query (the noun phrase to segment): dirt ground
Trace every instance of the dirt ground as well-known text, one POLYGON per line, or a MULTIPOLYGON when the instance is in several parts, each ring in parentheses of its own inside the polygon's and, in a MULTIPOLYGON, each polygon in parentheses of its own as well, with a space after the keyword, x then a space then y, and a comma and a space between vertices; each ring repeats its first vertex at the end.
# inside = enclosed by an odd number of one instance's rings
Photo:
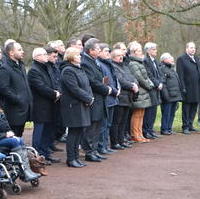
MULTIPOLYGON (((40 178, 40 186, 37 188, 32 188, 29 183, 25 183, 19 182, 22 187, 22 193, 19 195, 15 195, 10 191, 8 189, 8 198, 13 199, 94 199, 200 199, 200 133, 195 133, 191 135, 184 135, 179 133, 171 136, 164 136, 149 143, 141 144, 135 144, 133 148, 122 151, 120 151, 108 156, 108 159, 100 163, 88 163, 88 166, 83 168, 70 168, 65 165, 65 153, 63 152, 56 153, 55 155, 62 158, 62 163, 52 165, 48 167, 49 176, 40 178)), ((27 130, 25 138, 29 139, 31 133, 27 130)), ((59 144, 59 147, 65 148, 65 144, 59 144)))

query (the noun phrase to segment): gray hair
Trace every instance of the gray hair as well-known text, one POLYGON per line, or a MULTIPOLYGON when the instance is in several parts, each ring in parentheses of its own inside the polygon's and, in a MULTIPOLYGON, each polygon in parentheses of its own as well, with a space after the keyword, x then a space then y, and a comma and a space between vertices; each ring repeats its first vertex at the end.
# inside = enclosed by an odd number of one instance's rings
POLYGON ((162 54, 160 58, 160 62, 162 62, 166 59, 170 58, 174 58, 173 57, 170 53, 166 52, 162 54))
POLYGON ((189 41, 186 45, 186 49, 189 48, 189 47, 191 44, 195 46, 195 44, 192 40, 190 43, 189 41))
POLYGON ((156 48, 157 46, 157 44, 152 42, 147 42, 144 46, 144 50, 146 53, 149 49, 153 48, 156 48))
POLYGON ((34 59, 39 55, 47 53, 45 49, 43 48, 35 48, 32 53, 32 58, 34 59))
POLYGON ((98 45, 99 41, 99 40, 95 38, 92 38, 88 40, 87 41, 84 46, 84 49, 86 53, 90 52, 88 51, 92 49, 93 51, 95 48, 97 43, 98 45))
POLYGON ((130 51, 131 52, 135 52, 137 49, 142 47, 140 43, 136 41, 132 41, 134 42, 130 42, 128 46, 128 47, 130 51))

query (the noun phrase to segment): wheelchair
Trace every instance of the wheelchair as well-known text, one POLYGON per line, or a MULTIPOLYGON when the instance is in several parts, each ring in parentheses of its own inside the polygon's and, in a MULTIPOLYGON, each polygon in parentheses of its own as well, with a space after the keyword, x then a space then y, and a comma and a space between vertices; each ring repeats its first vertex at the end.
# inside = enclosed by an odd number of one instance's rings
MULTIPOLYGON (((4 149, 3 151, 1 147, 0 150, 0 195, 0 199, 6 199, 7 197, 7 193, 5 190, 6 186, 11 186, 12 191, 16 194, 20 194, 22 190, 20 185, 16 183, 16 180, 19 179, 24 182, 31 182, 29 183, 33 186, 31 187, 38 187, 39 185, 39 177, 29 181, 26 180, 23 163, 22 157, 17 153, 15 152, 6 153, 4 149), (1 152, 4 151, 4 153, 1 152)), ((38 154, 38 152, 32 147, 30 147, 26 146, 27 151, 29 151, 37 156, 38 154)))

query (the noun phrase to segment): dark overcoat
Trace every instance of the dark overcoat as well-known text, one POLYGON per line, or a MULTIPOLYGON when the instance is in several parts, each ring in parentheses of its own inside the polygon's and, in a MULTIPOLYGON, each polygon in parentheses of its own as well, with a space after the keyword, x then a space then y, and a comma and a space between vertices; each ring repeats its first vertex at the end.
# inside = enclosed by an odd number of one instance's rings
POLYGON ((93 98, 92 90, 87 76, 85 72, 81 67, 68 63, 63 69, 61 75, 61 80, 62 92, 63 94, 61 100, 61 107, 63 122, 64 126, 71 127, 85 127, 90 126, 91 122, 90 111, 90 105, 88 105, 92 102, 93 98))
POLYGON ((152 106, 155 106, 160 104, 161 103, 161 99, 160 92, 158 89, 159 84, 164 82, 163 81, 162 76, 160 71, 159 64, 155 58, 156 69, 153 62, 149 56, 147 55, 144 60, 144 64, 147 71, 147 73, 150 79, 153 83, 154 84, 154 88, 149 91, 150 96, 151 98, 151 102, 152 106))
POLYGON ((40 123, 51 122, 55 120, 54 116, 55 112, 55 106, 56 94, 54 90, 53 83, 53 78, 51 78, 51 69, 46 65, 42 63, 35 61, 33 61, 32 66, 28 73, 28 78, 32 93, 33 97, 33 121, 37 123, 40 123))
POLYGON ((10 125, 22 125, 27 121, 31 120, 30 112, 32 105, 32 97, 31 93, 26 74, 25 68, 23 62, 19 61, 19 63, 18 64, 7 56, 5 56, 4 59, 2 66, 0 68, 0 94, 3 98, 3 108, 10 125))
POLYGON ((162 90, 161 93, 162 100, 164 103, 173 102, 181 101, 182 100, 181 87, 179 78, 177 73, 175 70, 173 65, 165 63, 161 63, 161 65, 160 67, 163 78, 163 85, 164 85, 162 90))
POLYGON ((199 59, 195 56, 194 55, 195 63, 190 56, 185 53, 177 59, 177 73, 178 73, 181 84, 181 88, 183 96, 183 101, 187 103, 196 103, 200 102, 200 64, 199 59))
POLYGON ((133 84, 133 83, 137 83, 137 81, 133 74, 131 74, 131 73, 128 66, 125 66, 124 63, 118 63, 113 61, 113 65, 115 69, 117 77, 121 86, 121 92, 119 96, 118 95, 119 101, 119 106, 131 107, 133 100, 133 96, 134 94, 132 90, 133 84))
POLYGON ((101 68, 96 64, 96 60, 90 56, 86 53, 83 53, 81 61, 81 66, 84 70, 86 73, 90 83, 94 97, 94 102, 92 106, 91 107, 91 117, 92 121, 99 121, 103 119, 106 116, 107 112, 106 106, 105 103, 105 97, 108 95, 109 91, 109 87, 104 84, 103 83, 103 74, 101 68))

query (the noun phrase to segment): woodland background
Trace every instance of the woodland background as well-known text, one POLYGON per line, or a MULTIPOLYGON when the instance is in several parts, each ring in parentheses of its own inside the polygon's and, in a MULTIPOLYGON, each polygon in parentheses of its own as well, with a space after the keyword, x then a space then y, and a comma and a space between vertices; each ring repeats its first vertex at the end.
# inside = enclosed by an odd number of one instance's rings
POLYGON ((143 44, 147 41, 151 41, 156 42, 159 46, 159 54, 167 51, 176 57, 184 51, 185 45, 188 41, 194 41, 197 45, 197 52, 199 52, 200 42, 200 0, 0 0, 0 42, 3 46, 4 41, 9 38, 13 38, 22 44, 26 53, 25 62, 30 63, 32 50, 36 47, 45 45, 50 40, 60 39, 66 42, 69 38, 76 37, 80 37, 85 33, 91 33, 101 40, 106 42, 111 45, 118 41, 123 41, 127 43, 131 41, 136 40, 143 44))

